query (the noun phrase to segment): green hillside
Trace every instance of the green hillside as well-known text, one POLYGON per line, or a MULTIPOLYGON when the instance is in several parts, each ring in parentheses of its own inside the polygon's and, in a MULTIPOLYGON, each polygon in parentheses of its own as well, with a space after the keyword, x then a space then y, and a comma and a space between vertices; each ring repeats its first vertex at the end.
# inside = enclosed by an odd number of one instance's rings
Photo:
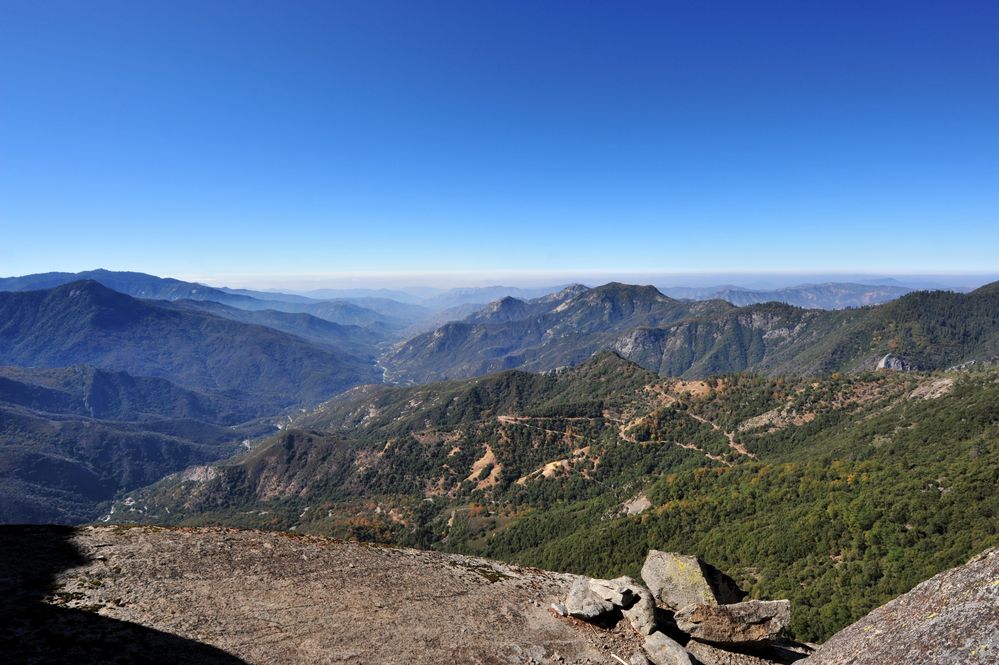
POLYGON ((603 575, 634 574, 648 548, 689 551, 734 574, 755 596, 791 598, 795 604, 793 631, 800 639, 819 640, 917 582, 999 541, 999 503, 993 490, 999 482, 999 378, 994 371, 941 374, 883 372, 809 379, 738 374, 697 381, 665 379, 605 352, 573 369, 537 374, 513 371, 475 379, 407 388, 370 387, 353 390, 296 419, 289 430, 216 467, 211 478, 194 481, 173 477, 133 496, 136 508, 121 519, 155 522, 216 523, 288 529, 476 553, 552 568, 603 575))

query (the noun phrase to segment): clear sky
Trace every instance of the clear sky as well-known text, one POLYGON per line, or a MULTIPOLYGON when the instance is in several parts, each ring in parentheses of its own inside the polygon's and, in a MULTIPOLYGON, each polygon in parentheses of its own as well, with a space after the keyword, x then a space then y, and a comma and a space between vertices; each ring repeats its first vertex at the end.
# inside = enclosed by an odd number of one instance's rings
POLYGON ((477 1, 102 1, 3 0, 0 4, 0 275, 100 267, 184 276, 355 273, 700 271, 995 272, 999 265, 999 2, 700 1, 614 2, 477 1))

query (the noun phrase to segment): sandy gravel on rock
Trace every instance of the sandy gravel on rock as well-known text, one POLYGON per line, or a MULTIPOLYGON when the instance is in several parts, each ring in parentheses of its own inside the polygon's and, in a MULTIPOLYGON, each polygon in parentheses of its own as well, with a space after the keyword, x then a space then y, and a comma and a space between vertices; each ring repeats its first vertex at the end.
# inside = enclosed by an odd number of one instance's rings
POLYGON ((553 615, 548 606, 565 597, 572 576, 462 556, 377 546, 283 533, 214 528, 87 527, 76 530, 73 541, 90 563, 62 573, 57 584, 69 607, 84 607, 107 617, 136 623, 218 647, 250 663, 484 663, 615 663, 612 653, 627 659, 639 642, 623 621, 611 630, 601 630, 553 615))

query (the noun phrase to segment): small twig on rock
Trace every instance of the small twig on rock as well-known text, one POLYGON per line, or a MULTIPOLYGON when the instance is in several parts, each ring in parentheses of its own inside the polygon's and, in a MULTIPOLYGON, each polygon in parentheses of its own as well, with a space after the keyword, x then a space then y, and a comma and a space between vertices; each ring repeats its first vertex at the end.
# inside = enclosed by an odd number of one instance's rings
POLYGON ((617 655, 611 652, 611 656, 623 665, 628 665, 628 663, 622 659, 622 658, 617 655))

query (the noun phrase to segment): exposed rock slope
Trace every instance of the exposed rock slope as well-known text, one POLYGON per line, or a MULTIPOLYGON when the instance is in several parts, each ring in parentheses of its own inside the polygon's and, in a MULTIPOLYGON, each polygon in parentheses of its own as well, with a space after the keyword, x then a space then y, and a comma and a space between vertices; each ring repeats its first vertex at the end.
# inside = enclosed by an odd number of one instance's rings
POLYGON ((809 659, 809 665, 898 665, 918 663, 984 665, 999 662, 999 549, 993 549, 975 557, 965 565, 944 572, 920 584, 911 591, 873 611, 859 621, 836 634, 809 659))
MULTIPOLYGON (((53 662, 70 655, 82 663, 104 657, 102 637, 179 650, 176 659, 150 652, 150 662, 343 663, 611 663, 610 653, 631 654, 640 640, 623 626, 608 631, 585 628, 548 610, 552 602, 565 595, 574 576, 516 567, 477 558, 359 544, 283 533, 231 530, 98 527, 71 529, 47 527, 0 528, 1 580, 0 606, 8 638, 0 640, 0 659, 4 662, 53 662), (74 622, 82 622, 86 635, 68 632, 57 646, 39 643, 39 637, 52 637, 74 622)), ((114 644, 124 658, 135 644, 114 644)))
MULTIPOLYGON (((875 663, 994 663, 999 639, 999 550, 988 551, 965 565, 938 575, 847 628, 806 658, 810 648, 781 640, 779 629, 766 636, 766 644, 708 643, 684 632, 684 621, 663 608, 655 608, 647 589, 631 578, 596 580, 452 554, 375 546, 296 534, 216 528, 110 527, 1 527, 0 537, 0 663, 150 663, 234 665, 241 663, 383 663, 582 664, 612 663, 732 665, 875 663), (568 616, 579 599, 606 601, 607 608, 583 621, 568 616)), ((703 609, 738 609, 744 603, 703 609)), ((747 615, 736 620, 752 625, 754 618, 747 615)))

